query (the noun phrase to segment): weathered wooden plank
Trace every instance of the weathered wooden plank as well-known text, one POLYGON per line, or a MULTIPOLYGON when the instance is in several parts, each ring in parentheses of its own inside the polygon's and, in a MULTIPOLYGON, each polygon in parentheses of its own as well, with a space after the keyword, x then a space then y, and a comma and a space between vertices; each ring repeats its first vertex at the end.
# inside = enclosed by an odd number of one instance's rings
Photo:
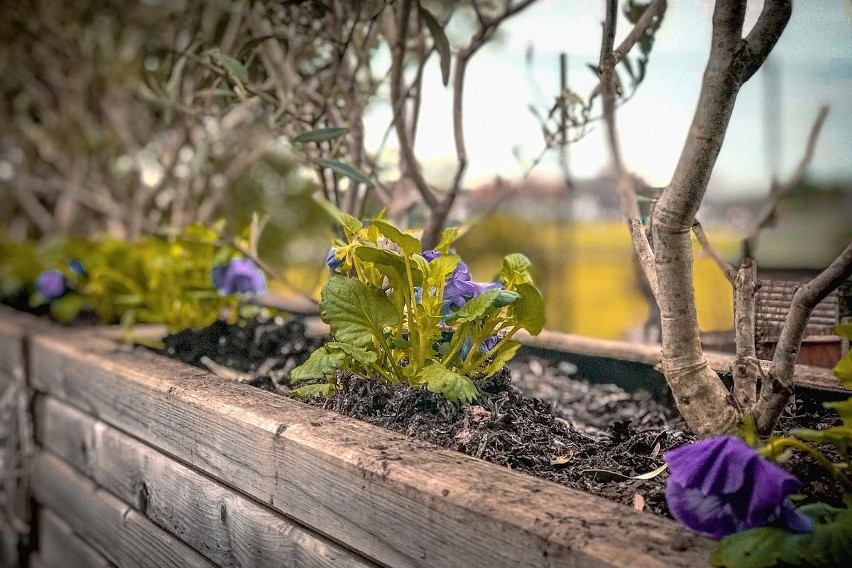
POLYGON ((60 515, 73 531, 112 563, 124 567, 139 566, 158 567, 205 567, 213 565, 184 543, 156 526, 135 510, 101 488, 59 458, 45 451, 39 451, 34 461, 33 476, 33 494, 39 503, 60 515))
POLYGON ((0 510, 0 566, 14 566, 18 565, 18 552, 19 534, 17 530, 8 523, 3 512, 0 510))
POLYGON ((29 562, 28 564, 29 568, 50 568, 46 564, 42 562, 40 555, 38 553, 34 553, 29 556, 29 562))
POLYGON ((111 568, 113 565, 73 532, 70 526, 54 513, 48 509, 42 508, 39 512, 39 554, 42 564, 47 568, 111 568))
POLYGON ((477 460, 263 391, 225 381, 191 367, 147 353, 127 353, 104 342, 90 341, 76 347, 58 338, 44 337, 32 341, 32 381, 35 386, 243 491, 259 501, 381 563, 394 566, 634 566, 692 566, 705 563, 714 545, 673 523, 600 498, 477 460))
MULTIPOLYGON (((539 336, 532 336, 523 329, 514 336, 525 345, 564 352, 603 357, 636 362, 658 367, 661 361, 661 348, 659 344, 651 345, 601 339, 556 332, 544 331, 539 336)), ((833 390, 846 391, 828 368, 805 365, 796 365, 794 377, 795 383, 800 386, 833 390)), ((705 357, 710 367, 717 371, 729 373, 734 360, 733 354, 706 351, 705 357)), ((771 363, 767 361, 760 361, 764 372, 768 372, 771 363)))
POLYGON ((18 324, 17 318, 13 320, 10 313, 15 313, 7 308, 0 308, 0 396, 5 391, 6 387, 18 378, 23 378, 24 372, 23 346, 26 329, 18 324))
POLYGON ((29 540, 30 524, 30 510, 27 495, 27 482, 28 460, 34 450, 31 417, 29 413, 30 394, 26 380, 25 356, 26 338, 35 319, 25 314, 19 317, 16 311, 0 307, 0 565, 17 565, 19 543, 25 543, 29 540))
POLYGON ((38 440, 43 446, 86 473, 100 486, 140 511, 157 525, 180 538, 219 566, 266 567, 271 564, 298 567, 365 567, 373 564, 245 497, 239 493, 192 470, 123 433, 51 397, 41 397, 37 403, 38 440))

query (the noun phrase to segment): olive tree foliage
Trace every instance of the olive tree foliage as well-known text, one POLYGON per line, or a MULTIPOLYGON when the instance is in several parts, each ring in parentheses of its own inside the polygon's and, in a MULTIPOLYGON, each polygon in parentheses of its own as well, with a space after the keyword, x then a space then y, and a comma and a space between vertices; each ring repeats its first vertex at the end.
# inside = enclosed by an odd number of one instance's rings
MULTIPOLYGON (((852 274, 852 243, 840 255, 825 271, 797 290, 770 364, 764 369, 755 354, 755 311, 756 265, 747 246, 739 270, 725 267, 734 290, 735 312, 736 358, 733 367, 734 390, 730 393, 717 373, 708 366, 701 344, 695 308, 691 232, 705 245, 709 244, 695 218, 724 139, 739 89, 761 67, 783 32, 792 14, 791 0, 765 0, 756 24, 744 34, 747 0, 716 0, 712 23, 712 44, 694 117, 673 177, 656 201, 649 223, 642 226, 632 179, 622 162, 615 119, 615 68, 621 53, 613 49, 617 4, 616 0, 606 0, 606 15, 600 60, 600 72, 608 143, 622 198, 622 206, 640 263, 660 310, 663 371, 682 415, 694 432, 706 436, 734 431, 747 422, 755 424, 758 434, 768 436, 792 394, 795 365, 809 315, 815 306, 852 274)), ((806 156, 794 177, 800 181, 824 116, 822 112, 812 135, 806 156)), ((645 12, 665 9, 666 0, 653 0, 645 12)))
POLYGON ((467 162, 463 118, 465 71, 477 51, 495 36, 501 24, 530 6, 535 0, 363 0, 214 0, 207 2, 149 0, 145 2, 32 0, 8 5, 0 22, 0 117, 0 199, 4 204, 0 220, 12 235, 20 237, 58 233, 107 231, 132 240, 149 231, 179 230, 191 222, 207 223, 231 213, 252 192, 265 196, 316 188, 342 209, 355 215, 385 207, 398 222, 414 206, 425 206, 427 245, 439 233, 462 186, 467 162), (437 187, 427 181, 414 152, 425 80, 442 80, 453 95, 453 132, 458 164, 451 186, 437 187), (401 153, 396 163, 381 163, 382 151, 372 153, 365 148, 364 115, 376 103, 390 103, 394 113, 385 137, 397 138, 401 153), (465 19, 470 33, 453 52, 443 27, 454 17, 465 19), (429 60, 440 61, 440 77, 423 77, 429 60))

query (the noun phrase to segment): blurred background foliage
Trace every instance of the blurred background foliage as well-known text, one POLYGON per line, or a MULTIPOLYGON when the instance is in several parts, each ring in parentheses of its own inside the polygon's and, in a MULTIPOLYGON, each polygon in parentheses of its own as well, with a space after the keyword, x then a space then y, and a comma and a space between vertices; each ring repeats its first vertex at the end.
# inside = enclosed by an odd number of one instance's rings
MULTIPOLYGON (((382 146, 377 150, 365 147, 365 117, 373 105, 393 103, 393 65, 399 64, 410 137, 417 136, 422 81, 449 81, 450 58, 457 72, 460 55, 480 41, 503 42, 499 24, 531 3, 520 0, 413 1, 404 57, 394 60, 396 2, 389 0, 212 0, 203 2, 151 0, 130 3, 117 0, 26 0, 5 4, 0 24, 0 225, 4 240, 22 249, 57 238, 98 236, 135 243, 149 236, 178 236, 194 223, 218 229, 221 242, 230 243, 244 232, 256 211, 269 217, 258 243, 259 257, 281 277, 272 290, 315 298, 327 275, 323 261, 333 236, 331 225, 313 198, 320 194, 350 213, 369 217, 385 207, 396 224, 423 224, 437 208, 425 206, 412 181, 413 166, 382 146), (440 60, 441 72, 423 77, 429 58, 440 60)), ((634 267, 628 233, 616 215, 550 217, 553 208, 531 191, 526 202, 538 203, 539 219, 516 214, 504 207, 470 213, 453 209, 444 220, 454 223, 475 218, 458 246, 479 281, 495 275, 504 254, 521 251, 531 259, 546 300, 549 328, 608 338, 621 338, 641 327, 649 312, 634 267)), ((696 282, 701 326, 709 331, 731 327, 730 288, 718 268, 698 253, 696 282)), ((595 95, 586 100, 577 93, 562 91, 541 123, 547 148, 558 149, 559 140, 583 136, 595 95)), ((461 159, 443 174, 444 182, 430 181, 437 203, 453 205, 451 178, 461 185, 465 166, 461 159)), ((736 257, 737 237, 731 228, 712 233, 717 250, 736 257)), ((633 73, 624 74, 624 99, 634 94, 639 83, 633 73)), ((644 73, 651 45, 638 60, 644 73)), ((384 139, 397 135, 389 123, 384 139)))

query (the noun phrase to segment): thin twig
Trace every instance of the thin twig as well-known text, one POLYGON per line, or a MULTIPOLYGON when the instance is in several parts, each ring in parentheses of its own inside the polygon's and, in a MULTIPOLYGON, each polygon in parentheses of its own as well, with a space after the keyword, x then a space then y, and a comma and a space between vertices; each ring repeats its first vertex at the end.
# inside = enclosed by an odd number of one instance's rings
POLYGON ((621 208, 629 227, 633 244, 643 272, 648 282, 653 295, 657 296, 657 279, 654 264, 654 255, 647 236, 642 226, 633 180, 624 167, 616 123, 615 110, 616 96, 613 57, 613 46, 616 26, 617 6, 616 0, 607 0, 606 9, 606 18, 604 23, 600 57, 602 96, 608 144, 621 204, 621 208))
POLYGON ((743 241, 743 255, 751 256, 754 251, 760 230, 770 224, 775 215, 778 206, 782 198, 801 185, 814 154, 816 145, 819 135, 830 108, 823 104, 811 128, 804 153, 796 169, 788 181, 782 185, 773 183, 765 204, 754 220, 749 231, 743 241))
POLYGON ((711 257, 721 269, 728 280, 733 283, 737 272, 733 266, 722 258, 711 244, 700 222, 696 219, 692 227, 692 231, 701 246, 703 251, 711 257))
POLYGON ((852 275, 852 241, 831 265, 809 282, 798 289, 793 297, 789 311, 781 330, 774 354, 768 377, 761 386, 759 399, 754 408, 754 416, 759 434, 768 434, 783 410, 793 390, 793 375, 801 344, 810 315, 816 305, 852 275))

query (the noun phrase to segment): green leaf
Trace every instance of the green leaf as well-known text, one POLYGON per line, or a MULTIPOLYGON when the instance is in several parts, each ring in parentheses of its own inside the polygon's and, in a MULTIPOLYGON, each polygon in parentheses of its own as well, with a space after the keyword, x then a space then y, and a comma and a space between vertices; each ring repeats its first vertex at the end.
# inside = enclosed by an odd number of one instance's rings
POLYGON ((352 234, 358 233, 363 227, 361 221, 337 208, 334 204, 327 200, 323 199, 317 199, 316 202, 339 224, 346 229, 352 234))
POLYGON ((737 533, 724 538, 720 542, 711 559, 713 565, 734 568, 767 568, 780 563, 799 565, 849 566, 852 562, 852 509, 837 509, 821 503, 817 503, 800 507, 798 511, 810 517, 813 522, 813 530, 809 533, 795 533, 783 527, 765 526, 737 533))
POLYGON ((293 383, 309 379, 323 378, 333 374, 340 367, 343 362, 345 354, 340 351, 334 352, 330 352, 326 345, 315 350, 303 364, 295 368, 291 372, 291 380, 293 383))
POLYGON ((222 53, 216 48, 210 50, 209 55, 215 62, 223 67, 232 75, 238 79, 243 83, 247 83, 249 79, 247 69, 241 62, 234 58, 222 53))
POLYGON ((447 86, 449 81, 451 57, 449 42, 442 27, 432 14, 420 6, 420 12, 421 16, 426 23, 433 38, 435 47, 439 55, 442 75, 443 86, 447 86))
MULTIPOLYGON (((402 257, 397 253, 389 250, 376 248, 371 246, 360 246, 355 251, 356 257, 365 262, 372 263, 379 272, 389 278, 391 287, 398 288, 402 286, 407 286, 407 279, 404 261, 402 257)), ((412 276, 415 286, 419 285, 422 281, 422 273, 414 266, 412 266, 412 276)))
POLYGON ((438 285, 444 282, 458 267, 461 259, 456 255, 444 255, 434 259, 426 264, 425 267, 428 271, 428 275, 427 280, 430 286, 438 287, 438 285))
POLYGON ((515 289, 521 295, 510 307, 510 313, 516 326, 526 329, 530 334, 535 335, 539 334, 544 327, 545 319, 544 303, 541 295, 537 288, 530 283, 521 283, 515 289))
POLYGON ((847 339, 852 340, 852 323, 847 323, 843 324, 836 325, 834 329, 836 334, 847 339))
POLYGON ((315 162, 322 167, 330 169, 335 172, 351 179, 355 181, 370 186, 374 184, 363 174, 348 164, 336 160, 320 159, 316 159, 315 162))
POLYGON ((329 342, 325 346, 332 351, 336 349, 344 353, 360 363, 365 364, 374 363, 379 359, 375 351, 369 351, 361 347, 341 342, 329 342))
POLYGON ((299 135, 294 138, 294 142, 302 143, 327 141, 335 139, 341 136, 347 132, 349 128, 340 127, 335 128, 326 128, 316 129, 299 135))
POLYGON ((303 386, 292 390, 290 394, 300 397, 324 397, 328 398, 332 396, 336 390, 334 385, 330 383, 316 383, 303 386))
POLYGON ((500 279, 509 290, 513 289, 523 283, 532 283, 532 278, 529 272, 531 263, 525 255, 519 253, 516 253, 505 256, 500 274, 500 279))
POLYGON ((448 400, 466 403, 471 402, 477 395, 476 387, 469 378, 449 370, 442 363, 434 362, 421 370, 414 378, 414 384, 423 384, 432 392, 443 394, 448 400))
POLYGON ((460 228, 457 226, 447 228, 442 231, 439 241, 434 250, 446 254, 449 252, 450 247, 459 234, 460 228))
POLYGON ((843 356, 833 369, 833 373, 845 388, 852 389, 852 349, 843 356))
POLYGON ((373 338, 382 337, 384 328, 401 324, 402 317, 394 305, 383 292, 356 279, 342 276, 335 276, 324 286, 319 307, 322 320, 330 325, 332 335, 339 341, 360 347, 369 348, 373 346, 373 338))
POLYGON ((521 346, 521 343, 515 340, 510 339, 505 343, 493 357, 493 359, 483 371, 484 377, 489 377, 497 372, 514 357, 516 353, 521 346))
POLYGON ((401 231, 391 224, 384 221, 376 220, 372 223, 384 236, 400 247, 404 256, 408 256, 412 254, 422 252, 422 245, 418 239, 401 231))
POLYGON ((843 420, 844 425, 852 427, 852 397, 851 397, 843 401, 829 402, 824 404, 825 408, 835 409, 843 420))
POLYGON ((504 290, 490 290, 478 295, 465 303, 459 310, 448 319, 448 323, 454 324, 462 324, 476 320, 484 316, 488 311, 494 307, 495 301, 504 290))
POLYGON ((519 293, 515 291, 501 290, 501 293, 495 298, 494 305, 497 307, 504 307, 513 303, 516 299, 520 297, 519 293))
POLYGON ((73 320, 79 314, 83 308, 84 300, 79 294, 70 293, 62 297, 54 300, 50 304, 50 312, 57 320, 65 322, 73 320))

